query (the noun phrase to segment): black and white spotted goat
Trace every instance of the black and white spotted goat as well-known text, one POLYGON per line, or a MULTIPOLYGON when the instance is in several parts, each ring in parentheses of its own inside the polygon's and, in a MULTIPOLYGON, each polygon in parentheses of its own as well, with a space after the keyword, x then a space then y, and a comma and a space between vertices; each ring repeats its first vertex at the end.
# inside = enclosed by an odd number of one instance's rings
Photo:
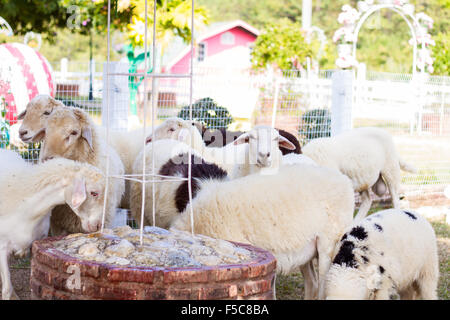
POLYGON ((333 263, 327 275, 326 284, 326 299, 372 299, 376 300, 393 299, 437 299, 436 292, 439 274, 436 238, 433 228, 427 220, 416 213, 398 209, 390 209, 379 212, 364 219, 358 223, 354 223, 347 231, 336 246, 333 263))

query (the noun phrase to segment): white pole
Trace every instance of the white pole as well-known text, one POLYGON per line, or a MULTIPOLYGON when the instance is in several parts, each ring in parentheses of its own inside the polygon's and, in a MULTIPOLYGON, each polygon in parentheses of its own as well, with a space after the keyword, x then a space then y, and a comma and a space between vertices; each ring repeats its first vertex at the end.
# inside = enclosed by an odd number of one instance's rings
POLYGON ((334 136, 352 128, 352 123, 353 90, 353 72, 349 70, 340 70, 333 73, 332 78, 332 93, 331 116, 331 135, 334 136))
MULTIPOLYGON (((192 6, 191 11, 191 45, 190 68, 190 79, 189 77, 190 82, 189 109, 189 113, 190 121, 192 121, 192 113, 193 91, 193 70, 194 48, 194 0, 192 0, 191 5, 192 6)), ((191 185, 192 177, 192 167, 191 158, 192 140, 191 136, 191 148, 189 148, 188 171, 188 189, 190 208, 190 212, 191 232, 194 236, 194 214, 192 204, 192 183, 191 185)), ((194 129, 196 128, 191 128, 194 129)))
POLYGON ((279 84, 279 79, 276 75, 275 78, 275 88, 273 104, 272 116, 271 125, 273 129, 275 127, 276 117, 277 108, 278 102, 279 90, 280 82, 279 84))
POLYGON ((312 23, 311 24, 312 18, 312 0, 303 0, 302 3, 302 29, 306 30, 310 28, 312 23))
MULTIPOLYGON (((107 121, 106 126, 106 141, 109 146, 109 127, 110 123, 109 112, 109 89, 110 83, 109 78, 110 54, 110 0, 108 0, 107 26, 107 64, 106 83, 106 111, 107 115, 106 117, 107 121)), ((104 229, 105 218, 107 201, 108 190, 109 176, 109 172, 110 160, 109 153, 107 153, 106 166, 106 182, 104 199, 101 228, 101 233, 103 233, 104 229)), ((105 110, 102 110, 103 113, 105 110)))

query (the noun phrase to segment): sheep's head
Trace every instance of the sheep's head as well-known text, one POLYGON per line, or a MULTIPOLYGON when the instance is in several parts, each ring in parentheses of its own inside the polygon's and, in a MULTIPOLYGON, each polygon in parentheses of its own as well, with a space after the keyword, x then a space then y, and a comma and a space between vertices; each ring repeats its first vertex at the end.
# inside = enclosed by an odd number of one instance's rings
MULTIPOLYGON (((183 140, 184 136, 180 136, 180 132, 184 129, 188 129, 187 123, 183 119, 179 118, 169 118, 162 123, 154 129, 152 133, 146 138, 146 144, 156 140, 166 139, 183 140)), ((184 134, 184 131, 181 133, 184 134)))
POLYGON ((80 109, 76 108, 65 108, 53 111, 52 115, 47 120, 47 127, 36 134, 36 139, 45 140, 41 150, 41 158, 43 161, 51 159, 58 156, 74 160, 78 160, 83 153, 86 155, 93 149, 92 134, 92 127, 86 113, 80 109))
POLYGON ((194 149, 198 149, 199 147, 203 146, 203 142, 201 134, 197 128, 197 125, 193 122, 179 118, 169 118, 153 130, 152 134, 149 135, 146 139, 146 144, 156 140, 167 139, 171 139, 180 141, 190 145, 192 140, 192 145, 194 149))
POLYGON ((249 163, 255 165, 260 168, 267 168, 276 166, 279 166, 282 154, 278 147, 280 146, 293 151, 296 147, 287 139, 279 134, 278 130, 268 126, 259 125, 261 126, 256 126, 250 131, 238 137, 234 142, 235 145, 246 143, 249 143, 249 163))
POLYGON ((397 299, 398 297, 396 287, 390 278, 384 274, 384 269, 377 265, 371 264, 365 267, 357 267, 357 268, 333 264, 328 273, 326 279, 326 299, 333 300, 378 300, 397 299))
POLYGON ((326 284, 325 295, 327 300, 364 300, 368 299, 368 289, 366 285, 366 280, 360 269, 334 264, 333 264, 328 272, 326 279, 326 284))
POLYGON ((98 169, 87 164, 83 164, 70 180, 65 190, 65 201, 80 219, 83 230, 90 232, 94 232, 99 230, 101 226, 105 189, 105 178, 98 169))
POLYGON ((58 108, 65 107, 63 103, 54 99, 48 95, 37 95, 27 104, 26 108, 23 112, 18 115, 18 119, 23 121, 19 129, 19 133, 20 139, 24 142, 39 142, 35 138, 36 133, 46 127, 47 120, 51 113, 58 108))

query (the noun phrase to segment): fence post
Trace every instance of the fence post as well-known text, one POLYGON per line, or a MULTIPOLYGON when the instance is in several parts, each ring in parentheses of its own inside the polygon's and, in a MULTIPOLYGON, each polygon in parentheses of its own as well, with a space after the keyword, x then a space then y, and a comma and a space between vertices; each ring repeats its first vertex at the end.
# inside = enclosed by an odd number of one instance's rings
POLYGON ((125 131, 128 129, 129 90, 128 85, 128 76, 124 75, 111 75, 111 73, 120 73, 127 74, 129 66, 127 63, 119 62, 110 62, 109 71, 109 88, 107 85, 107 78, 108 66, 106 61, 103 67, 103 79, 102 102, 102 125, 107 126, 107 98, 106 96, 108 87, 109 89, 109 128, 114 130, 125 131))
POLYGON ((66 81, 67 80, 68 72, 68 59, 66 58, 62 58, 60 61, 61 75, 62 81, 66 81))
POLYGON ((278 102, 279 90, 280 82, 279 77, 275 76, 275 90, 273 102, 272 118, 271 122, 271 126, 274 128, 275 127, 277 108, 278 102))
POLYGON ((347 70, 340 70, 332 73, 332 92, 331 115, 331 135, 333 136, 352 128, 352 118, 353 96, 353 71, 347 70))

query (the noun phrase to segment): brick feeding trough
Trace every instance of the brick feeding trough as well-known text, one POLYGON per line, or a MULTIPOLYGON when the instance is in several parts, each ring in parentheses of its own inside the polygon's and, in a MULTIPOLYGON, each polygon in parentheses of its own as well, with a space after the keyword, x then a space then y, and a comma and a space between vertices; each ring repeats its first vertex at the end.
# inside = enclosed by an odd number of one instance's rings
POLYGON ((31 295, 32 299, 83 300, 89 299, 112 300, 139 300, 184 299, 188 300, 247 299, 270 300, 274 298, 276 260, 270 252, 250 245, 232 242, 236 245, 253 252, 256 256, 252 261, 240 264, 212 266, 178 268, 172 267, 143 267, 121 266, 82 260, 68 255, 53 248, 53 242, 62 238, 56 237, 33 242, 32 248, 31 273, 31 295))

